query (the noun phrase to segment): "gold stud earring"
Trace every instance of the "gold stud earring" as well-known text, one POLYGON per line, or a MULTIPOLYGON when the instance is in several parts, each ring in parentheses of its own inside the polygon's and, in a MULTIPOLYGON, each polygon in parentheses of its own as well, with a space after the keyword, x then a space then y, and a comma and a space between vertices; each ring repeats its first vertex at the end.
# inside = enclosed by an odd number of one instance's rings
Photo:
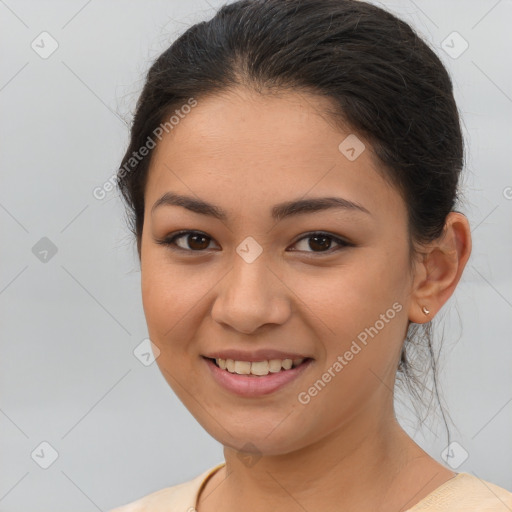
POLYGON ((430 311, 430 310, 427 309, 425 305, 424 307, 423 305, 422 310, 425 315, 429 315, 430 311))

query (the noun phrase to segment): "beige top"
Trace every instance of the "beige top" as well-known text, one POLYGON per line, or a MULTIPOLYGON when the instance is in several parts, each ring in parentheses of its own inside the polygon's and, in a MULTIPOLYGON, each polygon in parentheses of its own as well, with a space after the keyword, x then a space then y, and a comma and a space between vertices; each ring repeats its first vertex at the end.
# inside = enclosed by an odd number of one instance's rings
MULTIPOLYGON (((461 473, 444 483, 406 512, 512 512, 512 493, 507 490, 496 485, 480 479, 468 473, 461 473)), ((195 512, 198 497, 207 480, 218 470, 224 466, 226 462, 222 462, 206 471, 190 481, 154 492, 128 504, 109 511, 110 512, 195 512)))

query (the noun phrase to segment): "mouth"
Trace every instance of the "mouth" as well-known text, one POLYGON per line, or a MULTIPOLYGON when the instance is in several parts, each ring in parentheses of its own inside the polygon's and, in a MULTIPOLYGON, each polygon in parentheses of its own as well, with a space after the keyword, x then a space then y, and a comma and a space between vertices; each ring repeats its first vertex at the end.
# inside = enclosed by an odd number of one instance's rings
POLYGON ((205 357, 219 368, 233 374, 250 376, 261 377, 294 369, 311 360, 311 358, 281 359, 275 359, 256 361, 245 361, 229 359, 215 358, 211 358, 205 357))
POLYGON ((225 390, 236 395, 248 398, 254 398, 270 394, 282 389, 296 379, 307 370, 314 361, 311 357, 291 359, 276 359, 253 361, 234 360, 202 356, 215 382, 225 390))

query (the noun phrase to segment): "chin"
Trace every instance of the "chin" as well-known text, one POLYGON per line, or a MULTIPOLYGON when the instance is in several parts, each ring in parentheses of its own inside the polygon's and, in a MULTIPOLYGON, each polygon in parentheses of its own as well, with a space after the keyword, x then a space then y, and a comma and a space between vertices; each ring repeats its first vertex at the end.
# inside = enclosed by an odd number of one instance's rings
POLYGON ((293 420, 293 414, 286 412, 278 415, 272 414, 255 416, 255 410, 246 414, 234 414, 221 419, 219 414, 205 415, 204 410, 200 417, 196 416, 197 420, 206 431, 223 446, 239 451, 268 456, 285 454, 301 448, 308 443, 304 440, 304 428, 297 428, 297 424, 293 420), (218 423, 211 418, 218 418, 218 423))

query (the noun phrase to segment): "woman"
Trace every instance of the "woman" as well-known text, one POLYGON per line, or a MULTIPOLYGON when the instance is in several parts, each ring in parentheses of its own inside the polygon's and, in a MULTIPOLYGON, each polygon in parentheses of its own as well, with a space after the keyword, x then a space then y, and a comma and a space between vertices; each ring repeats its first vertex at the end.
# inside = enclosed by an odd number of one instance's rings
POLYGON ((463 142, 451 81, 440 60, 406 23, 374 5, 352 0, 246 0, 223 6, 212 20, 192 26, 153 63, 137 106, 129 145, 117 178, 127 203, 140 259, 144 311, 157 363, 170 386, 198 421, 224 448, 225 461, 186 483, 158 491, 120 508, 116 512, 275 510, 339 511, 502 510, 512 507, 512 493, 467 473, 456 473, 427 455, 403 430, 394 416, 393 391, 396 378, 410 376, 407 347, 419 342, 418 325, 428 325, 455 290, 471 252, 470 228, 465 215, 454 210, 463 162, 463 142))

